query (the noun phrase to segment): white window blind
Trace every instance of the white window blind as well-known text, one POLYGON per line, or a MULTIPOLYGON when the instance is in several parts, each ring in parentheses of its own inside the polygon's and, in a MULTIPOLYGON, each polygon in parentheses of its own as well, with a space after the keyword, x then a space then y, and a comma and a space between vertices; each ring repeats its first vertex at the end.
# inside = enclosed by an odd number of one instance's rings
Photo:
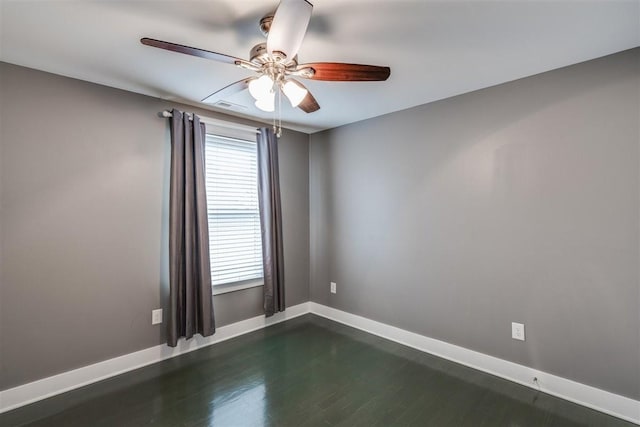
POLYGON ((263 276, 262 254, 257 182, 257 151, 256 142, 207 134, 205 152, 209 234, 211 271, 213 286, 258 279, 263 276))

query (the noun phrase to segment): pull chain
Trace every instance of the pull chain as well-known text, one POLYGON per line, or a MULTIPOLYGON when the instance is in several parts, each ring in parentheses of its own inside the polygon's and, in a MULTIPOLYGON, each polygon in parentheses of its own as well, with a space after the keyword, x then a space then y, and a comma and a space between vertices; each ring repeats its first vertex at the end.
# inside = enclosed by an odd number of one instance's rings
POLYGON ((282 122, 281 118, 282 104, 282 90, 278 90, 278 130, 276 134, 277 137, 280 138, 282 134, 282 122))
POLYGON ((273 133, 277 135, 276 118, 276 113, 274 110, 272 118, 273 120, 273 133))
POLYGON ((277 106, 274 110, 272 118, 272 123, 273 131, 276 137, 280 138, 282 134, 282 124, 281 115, 282 101, 281 103, 282 96, 282 92, 278 82, 274 86, 276 91, 275 95, 277 96, 277 106))

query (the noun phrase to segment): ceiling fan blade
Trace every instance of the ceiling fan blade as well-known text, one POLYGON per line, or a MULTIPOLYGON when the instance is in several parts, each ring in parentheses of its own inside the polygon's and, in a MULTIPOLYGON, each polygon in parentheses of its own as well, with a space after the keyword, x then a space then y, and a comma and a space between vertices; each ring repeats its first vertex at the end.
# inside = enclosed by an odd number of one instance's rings
POLYGON ((233 83, 215 92, 210 95, 200 102, 213 104, 220 100, 239 92, 248 88, 249 82, 254 79, 254 77, 250 77, 233 83))
POLYGON ((201 49, 178 44, 154 39, 144 37, 140 40, 142 44, 149 46, 167 50, 180 53, 203 58, 226 63, 238 65, 244 63, 246 61, 230 56, 214 52, 201 49))
POLYGON ((308 0, 281 0, 281 1, 275 13, 267 38, 267 51, 271 54, 278 52, 282 53, 289 58, 294 58, 298 51, 304 38, 311 16, 313 6, 308 0))
POLYGON ((320 107, 316 100, 309 90, 302 84, 299 81, 295 80, 295 82, 307 91, 307 95, 305 97, 300 103, 297 108, 299 108, 307 113, 311 113, 316 111, 320 109, 320 107))
POLYGON ((334 81, 386 81, 390 75, 390 68, 377 66, 355 64, 322 62, 320 63, 312 63, 302 64, 297 67, 296 74, 303 77, 315 80, 334 81), (314 72, 307 72, 310 68, 314 72))
POLYGON ((304 97, 303 101, 297 106, 306 113, 311 113, 316 111, 320 109, 319 105, 311 93, 309 92, 305 98, 304 97))

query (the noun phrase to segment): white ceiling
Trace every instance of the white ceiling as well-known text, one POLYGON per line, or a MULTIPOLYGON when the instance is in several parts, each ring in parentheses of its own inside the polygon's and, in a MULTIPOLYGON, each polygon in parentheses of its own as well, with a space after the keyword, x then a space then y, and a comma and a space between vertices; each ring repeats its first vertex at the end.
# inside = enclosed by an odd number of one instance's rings
MULTIPOLYGON (((326 129, 468 92, 635 47, 640 46, 640 0, 506 0, 424 1, 315 0, 310 27, 299 54, 301 62, 346 62, 391 66, 391 78, 386 82, 353 83, 304 81, 323 108, 307 115, 283 102, 282 120, 291 128, 311 132, 326 129)), ((207 0, 189 1, 147 0, 99 1, 77 0, 0 0, 0 60, 12 63, 157 97, 198 105, 199 101, 218 89, 252 74, 232 66, 143 46, 138 41, 144 36, 193 46, 247 59, 250 47, 264 40, 258 29, 258 19, 277 6, 277 0, 207 0)), ((271 116, 256 109, 245 91, 226 100, 247 107, 241 115, 269 120, 271 116)))

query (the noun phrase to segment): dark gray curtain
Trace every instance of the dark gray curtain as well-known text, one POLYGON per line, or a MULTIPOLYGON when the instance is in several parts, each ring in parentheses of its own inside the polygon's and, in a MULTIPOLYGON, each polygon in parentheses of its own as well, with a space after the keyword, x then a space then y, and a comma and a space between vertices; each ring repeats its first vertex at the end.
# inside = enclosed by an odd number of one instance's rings
POLYGON ((284 270, 281 203, 280 194, 277 139, 273 131, 269 128, 261 128, 257 138, 259 207, 260 211, 264 276, 264 305, 265 315, 268 317, 285 309, 284 270))
POLYGON ((204 157, 205 126, 195 114, 191 122, 188 115, 173 109, 171 123, 170 229, 169 234, 170 300, 167 345, 175 347, 180 337, 191 338, 196 332, 206 337, 215 333, 212 299, 211 274, 210 269, 204 157))

